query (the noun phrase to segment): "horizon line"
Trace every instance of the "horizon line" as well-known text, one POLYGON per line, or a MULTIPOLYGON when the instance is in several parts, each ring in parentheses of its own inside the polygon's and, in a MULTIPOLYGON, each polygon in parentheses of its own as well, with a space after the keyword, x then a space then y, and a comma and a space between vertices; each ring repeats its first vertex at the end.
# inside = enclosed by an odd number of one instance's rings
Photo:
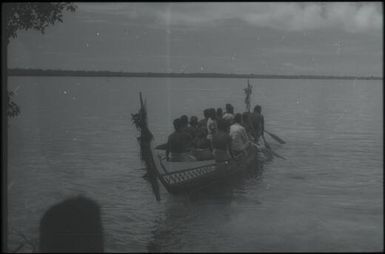
POLYGON ((352 80, 356 79, 361 80, 382 80, 384 77, 376 76, 365 76, 343 75, 342 76, 322 74, 323 75, 295 74, 257 74, 249 73, 251 74, 239 73, 223 73, 209 72, 205 73, 193 72, 189 73, 179 72, 137 72, 115 71, 80 70, 71 70, 47 69, 49 70, 39 69, 13 68, 8 70, 8 76, 63 76, 86 77, 120 77, 149 78, 238 78, 261 79, 343 79, 352 80))

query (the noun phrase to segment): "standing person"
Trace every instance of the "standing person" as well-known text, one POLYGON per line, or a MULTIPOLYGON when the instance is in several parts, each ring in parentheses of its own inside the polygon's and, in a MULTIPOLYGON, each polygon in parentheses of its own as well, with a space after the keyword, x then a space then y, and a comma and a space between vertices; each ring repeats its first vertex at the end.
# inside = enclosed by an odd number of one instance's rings
POLYGON ((241 124, 245 129, 249 137, 249 138, 253 139, 255 135, 254 136, 255 131, 251 121, 251 117, 252 113, 248 112, 244 112, 242 115, 242 124, 241 124))
MULTIPOLYGON (((198 122, 198 128, 201 128, 205 130, 206 133, 207 131, 207 123, 209 116, 209 109, 205 109, 203 112, 204 116, 204 118, 198 122)), ((207 133, 206 134, 207 136, 207 133)))
POLYGON ((238 113, 237 113, 234 118, 234 122, 230 127, 230 136, 232 140, 231 147, 232 152, 235 157, 247 149, 249 145, 249 139, 245 129, 241 124, 242 122, 242 115, 238 113))
POLYGON ((222 108, 217 108, 216 113, 216 117, 217 121, 223 118, 223 112, 222 108))
POLYGON ((212 145, 213 147, 213 155, 217 163, 218 162, 225 161, 230 159, 231 157, 231 140, 232 140, 229 134, 228 133, 228 126, 224 120, 220 119, 217 123, 217 130, 213 135, 212 145))
POLYGON ((175 131, 171 134, 169 135, 167 144, 166 155, 167 160, 176 161, 190 161, 194 160, 194 159, 190 153, 193 146, 192 139, 190 135, 186 132, 183 129, 183 123, 182 123, 180 118, 176 118, 173 123, 175 131))
POLYGON ((228 103, 227 105, 226 103, 225 109, 226 107, 226 111, 222 118, 229 124, 229 126, 233 123, 234 117, 234 109, 232 105, 228 103))
POLYGON ((207 128, 205 127, 206 128, 199 127, 199 125, 196 117, 192 116, 190 120, 190 127, 186 130, 192 130, 190 131, 194 133, 193 142, 194 148, 192 153, 196 159, 197 160, 207 160, 212 159, 213 156, 210 147, 210 142, 207 138, 207 128))
POLYGON ((261 112, 261 107, 260 105, 256 105, 254 108, 254 112, 251 116, 251 121, 254 131, 255 138, 257 142, 258 142, 261 137, 263 137, 264 133, 264 117, 261 112))
MULTIPOLYGON (((207 130, 208 134, 207 135, 207 139, 210 140, 211 146, 212 144, 212 139, 213 135, 215 132, 217 128, 216 116, 216 112, 214 108, 210 108, 209 111, 209 117, 207 121, 207 130)), ((212 146, 211 147, 212 149, 212 146)))

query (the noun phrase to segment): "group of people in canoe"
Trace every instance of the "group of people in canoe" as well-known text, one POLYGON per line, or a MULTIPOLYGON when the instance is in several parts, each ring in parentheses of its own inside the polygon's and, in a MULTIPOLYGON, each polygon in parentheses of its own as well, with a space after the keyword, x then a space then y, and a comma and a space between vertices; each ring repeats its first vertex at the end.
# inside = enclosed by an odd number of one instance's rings
POLYGON ((204 118, 200 120, 195 116, 191 116, 189 120, 188 115, 183 115, 173 121, 175 131, 169 135, 166 150, 166 156, 167 160, 176 162, 181 161, 189 161, 215 159, 218 162, 225 161, 238 156, 245 152, 250 145, 263 146, 264 141, 263 137, 264 131, 264 118, 262 114, 260 105, 255 106, 253 112, 234 113, 234 107, 230 104, 225 104, 225 112, 220 108, 210 108, 203 111, 204 118))

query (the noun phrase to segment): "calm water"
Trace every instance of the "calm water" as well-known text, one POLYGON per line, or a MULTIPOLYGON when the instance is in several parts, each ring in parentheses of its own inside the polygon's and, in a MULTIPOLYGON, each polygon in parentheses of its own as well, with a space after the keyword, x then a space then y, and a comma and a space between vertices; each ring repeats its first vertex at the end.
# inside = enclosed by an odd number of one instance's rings
POLYGON ((16 100, 21 107, 22 115, 9 121, 9 206, 10 248, 15 248, 22 239, 14 233, 22 232, 31 239, 37 239, 39 220, 48 207, 67 197, 80 194, 93 198, 102 206, 106 250, 119 252, 142 251, 382 251, 383 247, 383 94, 381 81, 287 80, 253 80, 254 88, 252 102, 261 104, 265 116, 266 128, 288 142, 283 146, 269 139, 276 152, 284 156, 289 160, 276 159, 265 165, 263 171, 251 177, 243 179, 232 186, 197 195, 174 197, 162 189, 161 202, 156 202, 149 184, 143 179, 136 138, 138 134, 129 117, 138 110, 138 92, 142 91, 147 101, 150 125, 158 143, 165 141, 172 128, 172 120, 182 114, 202 116, 202 110, 207 107, 223 107, 225 103, 233 103, 236 111, 244 109, 244 94, 245 80, 229 79, 140 79, 118 78, 10 78, 10 88, 17 91, 16 100))

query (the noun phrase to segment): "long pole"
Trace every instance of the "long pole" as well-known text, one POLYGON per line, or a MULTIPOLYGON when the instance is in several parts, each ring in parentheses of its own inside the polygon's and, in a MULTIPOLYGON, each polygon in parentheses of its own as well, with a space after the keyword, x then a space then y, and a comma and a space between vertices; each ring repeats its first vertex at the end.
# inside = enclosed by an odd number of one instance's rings
POLYGON ((2 220, 3 224, 2 229, 2 252, 8 252, 8 186, 8 175, 7 171, 8 161, 8 118, 7 114, 8 100, 8 91, 7 87, 8 79, 7 67, 8 51, 8 40, 6 32, 6 19, 5 6, 2 6, 2 25, 2 35, 1 33, 2 41, 1 45, 2 55, 1 67, 2 71, 2 84, 1 88, 2 96, 2 106, 1 104, 2 112, 3 122, 2 129, 2 137, 3 139, 1 151, 2 149, 2 220))
POLYGON ((149 180, 151 184, 152 189, 157 201, 160 201, 160 194, 159 185, 157 179, 157 173, 155 167, 155 163, 152 155, 151 144, 152 138, 152 134, 148 127, 147 117, 147 113, 144 101, 141 92, 139 94, 140 99, 140 103, 139 118, 141 119, 140 124, 140 132, 141 130, 140 142, 141 156, 146 166, 147 172, 146 176, 149 176, 149 180))
POLYGON ((247 89, 246 87, 244 90, 244 91, 246 95, 245 99, 246 109, 247 112, 250 112, 250 96, 252 92, 252 87, 249 82, 249 78, 248 81, 247 89))

